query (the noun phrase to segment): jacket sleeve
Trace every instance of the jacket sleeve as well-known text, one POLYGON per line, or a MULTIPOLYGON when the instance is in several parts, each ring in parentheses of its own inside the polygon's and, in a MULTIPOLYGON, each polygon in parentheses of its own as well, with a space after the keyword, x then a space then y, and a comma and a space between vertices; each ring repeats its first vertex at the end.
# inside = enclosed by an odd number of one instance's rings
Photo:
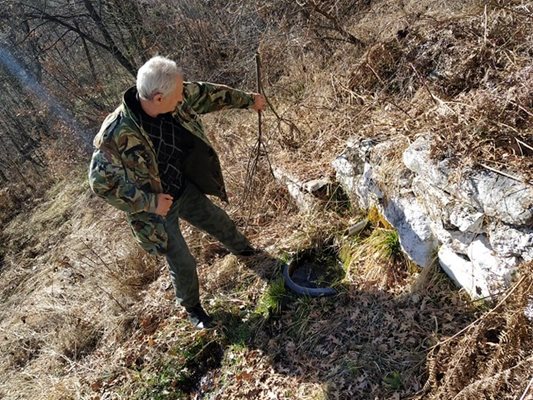
POLYGON ((203 82, 185 82, 184 87, 185 101, 191 106, 196 113, 201 114, 225 109, 236 108, 247 108, 254 104, 254 98, 252 94, 223 85, 203 82))
POLYGON ((116 152, 110 145, 102 145, 94 151, 90 165, 89 172, 89 180, 90 186, 93 192, 110 204, 115 207, 130 214, 133 214, 144 211, 154 213, 157 205, 157 195, 143 190, 135 185, 128 177, 123 161, 120 154, 130 154, 135 152, 135 147, 139 145, 131 140, 127 140, 120 150, 116 152))

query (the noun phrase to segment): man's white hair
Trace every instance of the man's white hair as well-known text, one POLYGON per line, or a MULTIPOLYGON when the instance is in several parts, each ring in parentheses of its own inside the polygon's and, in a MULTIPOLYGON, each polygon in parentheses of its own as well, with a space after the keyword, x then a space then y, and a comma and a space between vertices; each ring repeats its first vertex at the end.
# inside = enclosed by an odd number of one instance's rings
POLYGON ((138 70, 136 84, 137 90, 140 97, 144 100, 151 100, 159 92, 164 98, 171 93, 176 87, 176 79, 183 76, 182 72, 175 62, 167 58, 160 56, 155 56, 149 60, 138 70))

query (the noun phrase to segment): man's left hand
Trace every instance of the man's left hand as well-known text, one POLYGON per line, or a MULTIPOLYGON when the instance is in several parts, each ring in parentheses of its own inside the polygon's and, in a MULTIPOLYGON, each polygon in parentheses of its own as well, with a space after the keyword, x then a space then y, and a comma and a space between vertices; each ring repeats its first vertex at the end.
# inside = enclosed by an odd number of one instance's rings
POLYGON ((255 93, 253 94, 254 98, 254 103, 252 107, 255 111, 260 112, 265 110, 266 102, 265 97, 262 95, 258 93, 255 93))

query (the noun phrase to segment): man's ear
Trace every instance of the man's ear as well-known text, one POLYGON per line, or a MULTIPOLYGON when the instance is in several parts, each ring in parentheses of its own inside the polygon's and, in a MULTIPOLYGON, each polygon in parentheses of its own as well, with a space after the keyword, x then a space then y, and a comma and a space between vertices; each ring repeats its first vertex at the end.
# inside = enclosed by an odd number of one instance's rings
POLYGON ((161 103, 161 102, 163 98, 162 94, 160 93, 156 93, 153 97, 153 101, 155 101, 157 103, 161 103))

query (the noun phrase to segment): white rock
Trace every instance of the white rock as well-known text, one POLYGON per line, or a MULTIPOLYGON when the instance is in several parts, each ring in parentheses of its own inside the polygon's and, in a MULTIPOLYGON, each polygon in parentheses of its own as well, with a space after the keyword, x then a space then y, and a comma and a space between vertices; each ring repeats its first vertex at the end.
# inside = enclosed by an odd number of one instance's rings
POLYGON ((434 256, 438 247, 438 241, 433 235, 427 215, 412 194, 410 197, 406 197, 389 200, 384 210, 384 214, 387 219, 397 230, 402 248, 407 255, 417 264, 422 267, 429 266, 434 260, 434 256))
POLYGON ((295 202, 298 208, 302 211, 306 212, 312 209, 317 203, 317 199, 313 195, 309 193, 304 190, 303 185, 297 178, 279 168, 273 168, 274 177, 281 183, 286 185, 289 193, 295 202))
POLYGON ((468 249, 468 255, 475 269, 484 275, 487 285, 492 293, 497 293, 510 282, 511 278, 517 264, 517 257, 499 257, 492 249, 487 239, 484 235, 479 235, 471 244, 468 249))
POLYGON ((533 297, 530 297, 528 302, 524 310, 524 314, 529 321, 532 322, 533 322, 533 297))
POLYGON ((427 136, 419 136, 403 154, 403 160, 405 165, 422 179, 431 185, 448 192, 452 198, 459 199, 489 216, 497 218, 509 224, 528 226, 533 224, 533 186, 515 180, 491 171, 480 171, 465 177, 459 184, 450 184, 449 179, 449 166, 447 160, 437 161, 430 157, 430 141, 427 136))
POLYGON ((477 202, 483 210, 484 214, 498 219, 509 224, 529 226, 533 225, 533 186, 525 184, 490 171, 480 172, 466 179, 460 186, 458 194, 464 199, 477 202))
POLYGON ((334 169, 343 176, 347 176, 354 177, 362 174, 365 162, 365 150, 360 149, 356 143, 352 143, 351 145, 347 147, 341 155, 336 158, 333 162, 334 169))
POLYGON ((425 136, 420 136, 411 144, 403 154, 403 161, 406 167, 408 168, 419 176, 433 185, 442 188, 448 188, 448 181, 449 169, 447 159, 438 163, 430 157, 430 140, 425 136))
POLYGON ((448 276, 459 286, 465 289, 472 298, 480 298, 489 297, 491 294, 487 282, 487 278, 483 271, 478 270, 470 261, 456 254, 453 250, 446 246, 441 246, 438 255, 439 263, 448 276))
POLYGON ((493 222, 487 228, 490 245, 498 255, 505 257, 516 256, 521 258, 525 261, 529 261, 533 260, 533 229, 529 228, 520 230, 503 223, 493 222))
POLYGON ((368 209, 371 205, 375 204, 379 204, 384 195, 377 184, 374 179, 374 173, 373 169, 371 165, 367 163, 365 166, 363 174, 359 178, 355 192, 357 194, 358 204, 360 208, 364 209, 368 209))
POLYGON ((316 179, 314 180, 308 181, 303 184, 303 189, 307 192, 312 194, 316 192, 324 189, 330 186, 331 186, 331 182, 329 180, 323 179, 316 179))
MULTIPOLYGON (((335 159, 332 163, 333 168, 336 170, 336 179, 341 185, 344 189, 348 196, 352 202, 355 198, 357 204, 359 200, 354 197, 357 189, 360 176, 358 169, 354 167, 345 155, 341 155, 335 159)), ((363 168, 363 165, 360 166, 363 168)))
POLYGON ((308 194, 301 190, 301 186, 293 182, 287 182, 286 184, 289 193, 294 200, 298 208, 302 211, 307 211, 311 210, 316 203, 312 195, 308 194))
POLYGON ((338 179, 353 203, 366 210, 374 204, 398 231, 402 248, 411 259, 421 266, 429 265, 438 245, 442 244, 439 254, 439 261, 448 274, 474 298, 485 297, 504 289, 518 262, 533 260, 533 187, 491 171, 480 171, 467 174, 459 169, 452 175, 449 160, 438 161, 431 157, 431 134, 418 137, 404 152, 402 158, 405 168, 389 161, 398 154, 397 148, 406 144, 399 139, 350 140, 347 149, 333 163, 338 179), (385 182, 383 177, 392 177, 394 182, 385 182))
POLYGON ((361 209, 368 209, 372 204, 383 196, 379 188, 374 180, 372 165, 367 161, 369 152, 373 147, 375 143, 371 140, 365 140, 361 141, 350 141, 348 146, 343 153, 332 162, 332 166, 336 172, 336 179, 341 185, 349 197, 351 202, 358 205, 361 209))
POLYGON ((464 232, 470 232, 477 233, 481 232, 483 221, 484 214, 469 204, 464 203, 455 206, 451 210, 449 216, 450 223, 457 227, 459 231, 464 232))
POLYGON ((467 232, 462 232, 458 230, 452 229, 443 225, 442 221, 431 221, 432 230, 434 234, 438 241, 452 249, 455 252, 460 254, 467 255, 468 251, 468 248, 478 235, 477 233, 467 232))
POLYGON ((412 189, 418 200, 423 205, 431 220, 436 221, 443 221, 444 224, 449 224, 449 212, 453 207, 453 201, 450 195, 441 189, 433 185, 425 179, 417 176, 412 180, 412 189))

